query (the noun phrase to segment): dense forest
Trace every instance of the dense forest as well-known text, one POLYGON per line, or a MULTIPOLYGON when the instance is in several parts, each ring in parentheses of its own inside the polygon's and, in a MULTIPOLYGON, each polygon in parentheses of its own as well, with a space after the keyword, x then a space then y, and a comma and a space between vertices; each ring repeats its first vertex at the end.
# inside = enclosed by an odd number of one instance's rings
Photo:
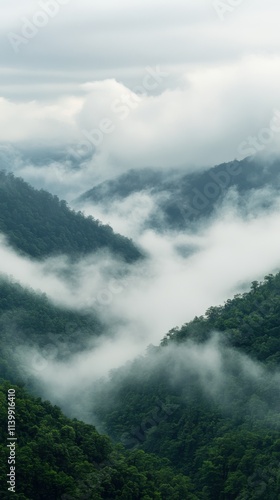
POLYGON ((35 258, 40 258, 53 255, 64 254, 73 257, 80 257, 98 250, 106 248, 123 258, 128 262, 132 262, 141 257, 140 252, 130 240, 118 234, 115 234, 110 226, 102 224, 91 216, 85 217, 82 212, 75 212, 68 207, 66 202, 45 191, 35 189, 21 179, 16 177, 12 174, 0 170, 0 232, 5 235, 12 246, 23 253, 35 258))
POLYGON ((0 454, 0 493, 3 500, 14 498, 18 500, 90 500, 107 499, 142 500, 161 499, 168 500, 170 496, 176 500, 186 499, 197 500, 196 495, 192 494, 191 482, 185 475, 176 473, 168 461, 140 451, 127 452, 120 446, 114 446, 107 437, 99 434, 93 426, 87 425, 75 419, 71 420, 64 416, 57 406, 52 406, 49 402, 30 396, 22 387, 14 386, 1 379, 0 384, 0 431, 1 435, 0 454), (7 489, 7 464, 9 457, 9 450, 6 445, 7 441, 7 422, 8 392, 11 388, 15 393, 16 423, 16 493, 10 493, 7 489))

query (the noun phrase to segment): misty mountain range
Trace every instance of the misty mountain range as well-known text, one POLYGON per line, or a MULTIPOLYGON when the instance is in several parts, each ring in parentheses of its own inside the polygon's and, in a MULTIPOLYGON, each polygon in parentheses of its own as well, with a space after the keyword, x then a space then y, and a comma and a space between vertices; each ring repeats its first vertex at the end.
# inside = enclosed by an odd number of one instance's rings
MULTIPOLYGON (((185 173, 181 170, 164 171, 152 169, 143 169, 131 170, 111 180, 105 181, 95 186, 80 196, 76 201, 76 206, 83 206, 87 204, 106 206, 110 205, 113 201, 124 201, 134 196, 147 193, 154 200, 154 205, 145 221, 145 227, 163 231, 175 229, 184 230, 191 224, 196 224, 200 221, 211 217, 220 207, 226 197, 230 194, 235 197, 235 207, 239 209, 245 214, 251 211, 247 204, 248 200, 253 194, 257 195, 266 188, 276 195, 280 187, 279 158, 259 157, 248 157, 244 160, 225 163, 201 172, 185 173)), ((271 195, 265 199, 261 196, 255 196, 256 202, 254 210, 263 210, 272 206, 274 200, 271 195)))
MULTIPOLYGON (((21 500, 102 498, 219 500, 267 498, 278 499, 280 451, 279 442, 279 371, 280 331, 279 274, 267 274, 262 282, 231 282, 236 294, 222 305, 213 304, 205 291, 209 307, 193 318, 191 295, 200 294, 206 280, 200 286, 191 281, 184 292, 178 279, 172 286, 164 279, 164 287, 171 287, 170 295, 183 300, 180 309, 188 321, 181 327, 161 329, 161 342, 155 342, 154 331, 161 324, 155 322, 153 313, 163 286, 155 271, 155 265, 142 240, 153 231, 163 235, 153 251, 161 264, 162 255, 169 263, 171 254, 164 248, 170 235, 176 248, 189 237, 193 251, 177 255, 170 275, 189 268, 202 253, 196 240, 207 223, 216 225, 217 213, 235 209, 243 225, 248 220, 255 233, 255 221, 267 221, 265 225, 278 224, 279 160, 254 158, 221 165, 200 173, 186 174, 176 171, 161 172, 151 169, 132 171, 93 187, 73 203, 85 207, 119 207, 131 197, 148 196, 152 202, 136 242, 122 236, 93 216, 74 211, 66 202, 45 191, 35 189, 21 179, 1 171, 0 206, 1 251, 8 264, 1 269, 0 291, 0 325, 1 339, 0 360, 1 396, 3 400, 8 387, 13 387, 17 394, 19 485, 15 497, 21 500), (157 284, 152 290, 154 303, 150 303, 150 275, 157 284), (148 300, 139 304, 139 318, 136 300, 146 294, 148 300), (39 396, 49 399, 52 403, 42 401, 39 396), (63 416, 57 405, 69 415, 63 416), (146 323, 139 319, 147 314, 146 323)), ((1 498, 8 498, 1 475, 1 498)), ((202 275, 207 273, 211 260, 203 264, 202 275)), ((161 310, 163 324, 170 313, 161 310)), ((5 445, 0 445, 1 457, 6 455, 5 445)), ((4 430, 5 411, 0 412, 4 430)), ((270 270, 275 267, 271 256, 270 270)))

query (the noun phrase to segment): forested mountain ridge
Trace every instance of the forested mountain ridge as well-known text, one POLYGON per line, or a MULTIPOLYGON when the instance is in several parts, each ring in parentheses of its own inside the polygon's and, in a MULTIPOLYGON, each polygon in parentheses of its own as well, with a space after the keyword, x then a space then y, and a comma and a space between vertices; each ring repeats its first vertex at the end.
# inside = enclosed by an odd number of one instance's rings
MULTIPOLYGON (((231 189, 235 189, 238 197, 237 203, 240 209, 246 211, 246 203, 249 196, 257 190, 269 189, 274 192, 280 188, 280 159, 249 158, 239 161, 237 160, 219 165, 199 172, 185 173, 179 170, 168 170, 164 172, 153 169, 132 170, 117 177, 97 185, 80 196, 77 201, 77 206, 82 206, 87 203, 105 204, 112 200, 119 201, 124 200, 138 193, 147 193, 152 197, 155 206, 146 222, 146 226, 162 230, 186 229, 189 225, 212 215, 215 209, 217 209, 231 189)), ((260 196, 260 209, 268 208, 274 199, 268 196, 264 202, 260 196)))
POLYGON ((244 500, 261 498, 267 500, 277 500, 280 494, 280 442, 279 438, 280 422, 280 273, 275 276, 267 275, 263 283, 253 282, 249 292, 227 301, 224 306, 210 308, 204 316, 195 319, 181 328, 174 328, 164 338, 160 347, 150 346, 146 356, 137 359, 128 366, 112 372, 110 382, 102 382, 94 395, 93 411, 98 415, 106 432, 116 441, 120 440, 130 449, 140 449, 169 459, 177 470, 189 476, 195 487, 195 492, 200 500, 244 500), (164 417, 158 418, 159 400, 166 410, 164 417))
POLYGON ((76 212, 70 209, 65 201, 61 201, 58 197, 42 190, 36 190, 20 178, 16 178, 13 174, 0 171, 0 230, 7 238, 9 243, 17 250, 34 258, 42 258, 48 256, 63 254, 73 257, 80 257, 101 249, 108 249, 131 263, 141 257, 140 252, 129 239, 114 233, 111 227, 107 225, 103 225, 92 217, 86 217, 80 212, 76 212))

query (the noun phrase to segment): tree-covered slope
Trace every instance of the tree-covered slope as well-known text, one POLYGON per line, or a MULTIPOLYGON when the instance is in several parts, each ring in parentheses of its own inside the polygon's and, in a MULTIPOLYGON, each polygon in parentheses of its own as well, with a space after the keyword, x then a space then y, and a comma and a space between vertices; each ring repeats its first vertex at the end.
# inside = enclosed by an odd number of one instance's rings
POLYGON ((13 498, 17 500, 112 500, 116 499, 129 500, 180 500, 184 499, 199 500, 193 493, 189 478, 174 471, 167 461, 140 451, 126 452, 120 447, 114 447, 107 437, 99 434, 94 427, 79 421, 66 418, 58 407, 31 396, 23 389, 2 380, 0 386, 0 492, 2 500, 13 498), (13 440, 7 441, 8 433, 8 409, 13 417, 13 407, 15 412, 16 426, 16 448, 7 447, 7 442, 12 446, 13 440), (13 487, 13 483, 8 483, 7 475, 14 471, 11 467, 15 467, 15 493, 7 489, 13 487))
POLYGON ((0 170, 0 231, 8 238, 8 242, 16 249, 32 257, 39 258, 52 255, 65 254, 75 257, 79 257, 100 249, 106 248, 122 257, 128 262, 132 262, 140 257, 140 252, 129 239, 114 233, 111 227, 107 225, 103 225, 92 217, 86 217, 80 212, 76 212, 70 209, 65 201, 60 201, 58 197, 42 190, 36 190, 22 180, 0 170))
POLYGON ((95 391, 93 407, 105 429, 114 440, 121 441, 130 449, 141 449, 169 459, 178 471, 190 477, 195 487, 195 492, 200 500, 243 500, 260 498, 270 500, 278 500, 280 493, 280 354, 280 273, 275 276, 268 275, 262 283, 253 282, 249 292, 227 301, 224 306, 210 308, 203 317, 196 318, 180 329, 176 328, 167 334, 160 347, 150 347, 146 356, 139 358, 128 366, 113 371, 109 382, 101 382, 99 388, 95 391))
POLYGON ((195 320, 185 325, 180 329, 171 331, 163 341, 163 344, 170 342, 180 343, 189 340, 193 340, 201 342, 207 340, 214 329, 223 332, 223 338, 230 345, 249 355, 254 359, 264 362, 269 366, 280 366, 280 272, 274 276, 270 275, 266 276, 261 284, 256 281, 252 282, 250 291, 242 294, 238 294, 232 299, 227 300, 223 306, 211 307, 207 310, 204 317, 195 318, 195 320))
MULTIPOLYGON (((18 349, 20 355, 23 347, 30 352, 33 348, 41 352, 41 363, 50 356, 57 358, 65 357, 84 349, 88 346, 89 339, 100 335, 103 331, 102 325, 92 310, 89 315, 57 307, 50 302, 46 295, 37 293, 32 290, 27 289, 10 279, 0 278, 0 377, 16 380, 20 379, 23 374, 21 365, 18 364, 16 353, 18 349)), ((38 364, 40 360, 35 358, 34 364, 38 364)))
MULTIPOLYGON (((146 226, 156 228, 160 230, 171 229, 184 229, 188 226, 212 215, 215 209, 217 209, 231 189, 235 189, 237 194, 236 204, 246 212, 246 204, 250 196, 256 190, 269 189, 276 193, 280 186, 280 178, 279 173, 280 159, 274 160, 256 157, 222 164, 200 172, 185 173, 183 169, 179 171, 170 170, 162 171, 149 169, 137 170, 132 170, 114 179, 106 181, 94 187, 85 193, 77 200, 78 206, 82 206, 87 203, 105 204, 114 200, 120 201, 138 193, 146 192, 153 198, 154 206, 149 218, 146 222, 146 226)), ((262 210, 270 205, 273 201, 273 197, 265 197, 259 196, 258 202, 262 210)), ((253 209, 256 210, 256 201, 253 209)))

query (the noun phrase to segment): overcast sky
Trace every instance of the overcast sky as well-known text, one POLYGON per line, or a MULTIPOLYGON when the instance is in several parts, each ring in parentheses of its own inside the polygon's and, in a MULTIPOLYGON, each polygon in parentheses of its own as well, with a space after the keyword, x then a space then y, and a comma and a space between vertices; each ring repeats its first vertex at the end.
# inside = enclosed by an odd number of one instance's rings
MULTIPOLYGON (((0 122, 2 149, 16 150, 18 172, 35 185, 66 184, 62 174, 66 170, 68 184, 78 190, 133 167, 183 167, 191 170, 246 156, 248 137, 257 137, 264 128, 269 129, 275 110, 280 109, 280 38, 278 24, 280 5, 276 0, 224 0, 176 0, 169 2, 140 0, 100 1, 51 0, 29 1, 11 0, 1 6, 0 122), (34 162, 34 151, 43 150, 39 170, 34 162), (68 167, 83 166, 79 178, 68 167)), ((274 133, 268 149, 278 149, 278 133, 274 133)))
POLYGON ((162 65, 169 69, 173 86, 179 85, 182 74, 195 68, 205 70, 210 67, 224 68, 241 62, 243 58, 252 55, 279 56, 279 41, 278 18, 280 8, 278 0, 227 0, 220 2, 209 0, 175 0, 170 2, 139 0, 97 0, 93 2, 86 0, 47 0, 23 2, 19 0, 11 0, 1 6, 0 28, 2 37, 1 50, 1 94, 6 97, 13 97, 20 100, 24 98, 39 98, 46 100, 69 93, 76 93, 83 82, 115 78, 130 86, 140 81, 146 66, 162 65), (26 19, 35 26, 33 35, 30 27, 28 44, 21 40, 11 42, 11 34, 26 36, 26 19), (47 14, 42 15, 44 4, 47 14), (14 44, 19 52, 14 52, 14 44), (234 7, 229 4, 240 4, 234 7))

